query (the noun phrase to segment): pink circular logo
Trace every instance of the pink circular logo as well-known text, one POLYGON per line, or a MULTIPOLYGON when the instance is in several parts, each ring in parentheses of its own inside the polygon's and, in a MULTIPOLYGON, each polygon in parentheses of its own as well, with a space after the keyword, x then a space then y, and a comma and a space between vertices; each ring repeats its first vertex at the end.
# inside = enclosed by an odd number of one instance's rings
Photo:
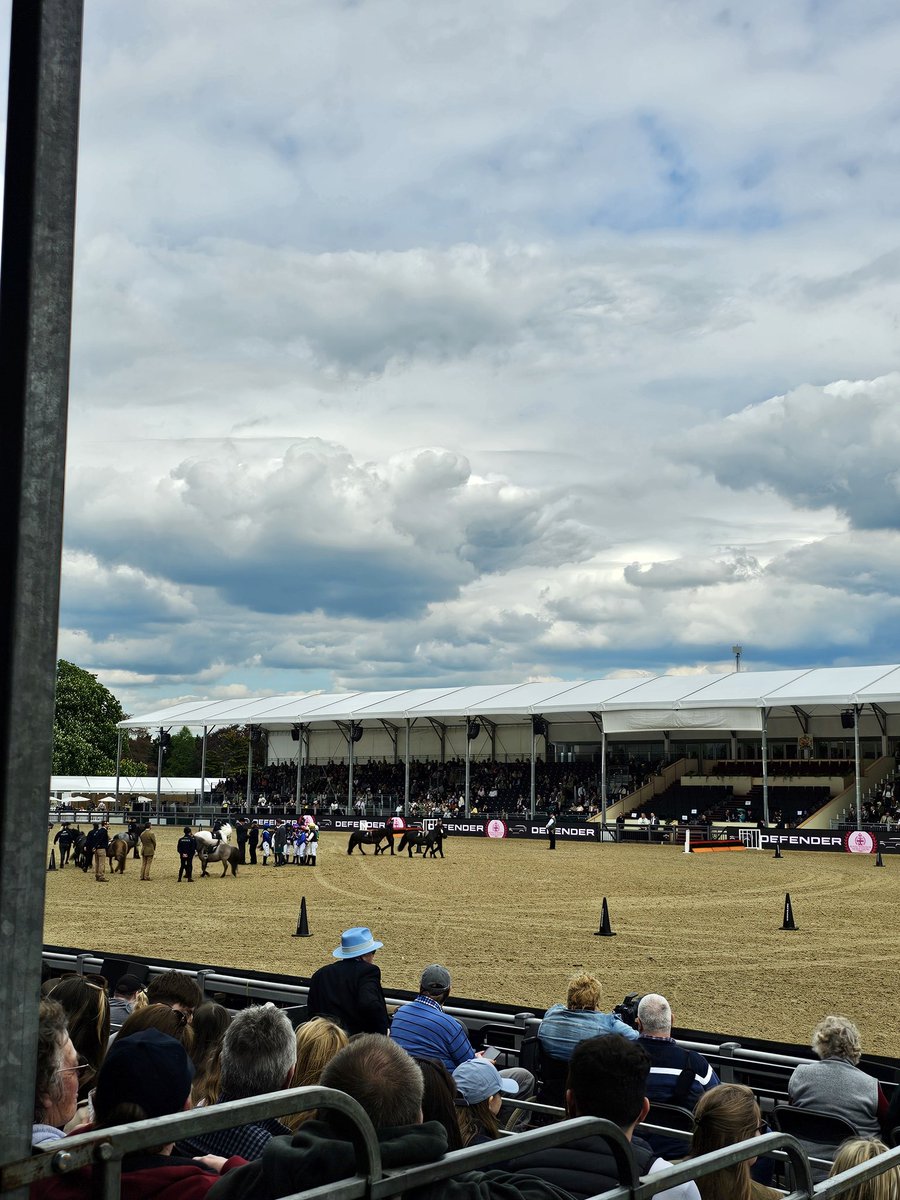
POLYGON ((405 821, 403 817, 394 815, 396 816, 389 818, 388 824, 390 824, 394 829, 401 830, 405 828, 405 821))
POLYGON ((505 838, 507 835, 507 826, 504 821, 497 819, 493 819, 487 823, 486 829, 486 833, 489 838, 505 838))
POLYGON ((876 848, 876 843, 874 838, 868 833, 864 831, 859 830, 847 833, 845 840, 846 849, 851 853, 860 854, 870 854, 874 852, 876 848))

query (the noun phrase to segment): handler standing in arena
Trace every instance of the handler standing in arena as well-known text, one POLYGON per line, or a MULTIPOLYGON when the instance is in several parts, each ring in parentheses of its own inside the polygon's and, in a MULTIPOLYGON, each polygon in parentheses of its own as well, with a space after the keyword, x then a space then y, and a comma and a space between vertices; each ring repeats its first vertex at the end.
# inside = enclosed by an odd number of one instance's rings
POLYGON ((180 867, 177 881, 181 882, 184 876, 188 882, 192 882, 193 859, 196 853, 196 845, 190 826, 184 826, 183 835, 178 841, 176 847, 180 860, 180 867))
POLYGON ((549 819, 545 827, 545 831, 548 833, 549 839, 549 850, 556 850, 556 818, 555 814, 551 814, 549 819))

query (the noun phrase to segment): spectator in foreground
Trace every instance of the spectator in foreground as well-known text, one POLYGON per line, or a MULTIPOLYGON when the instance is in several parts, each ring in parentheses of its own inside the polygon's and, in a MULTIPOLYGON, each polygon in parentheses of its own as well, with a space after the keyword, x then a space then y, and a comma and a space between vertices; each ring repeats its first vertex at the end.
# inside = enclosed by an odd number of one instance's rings
MULTIPOLYGON (((842 1200, 900 1200, 900 1168, 895 1166, 883 1172, 873 1179, 857 1185, 842 1193, 842 1200)), ((888 1148, 878 1139, 854 1139, 846 1141, 839 1149, 830 1172, 831 1177, 867 1162, 887 1152, 888 1148)))
POLYGON ((577 1045, 584 1039, 610 1034, 618 1034, 633 1041, 639 1037, 638 1032, 614 1015, 598 1011, 602 995, 602 986, 595 976, 585 973, 569 979, 566 1004, 557 1004, 548 1009, 538 1029, 538 1039, 545 1053, 557 1060, 568 1061, 577 1045))
POLYGON ((133 1010, 136 998, 141 989, 141 984, 137 977, 129 973, 121 975, 116 984, 109 1002, 111 1028, 117 1028, 122 1025, 133 1010))
POLYGON ((194 1011, 202 1002, 203 994, 195 979, 187 973, 174 970, 169 970, 154 977, 145 990, 148 1004, 162 1003, 184 1012, 190 1022, 194 1011))
POLYGON ((89 1065, 90 1070, 84 1074, 80 1082, 80 1091, 86 1092, 100 1068, 106 1053, 110 1032, 110 1019, 109 1002, 105 987, 82 976, 71 975, 62 977, 53 987, 51 995, 65 1010, 69 1035, 81 1059, 89 1065))
MULTIPOLYGON (((292 1087, 315 1086, 320 1082, 322 1072, 329 1061, 348 1044, 348 1036, 338 1024, 325 1018, 316 1017, 298 1027, 296 1033, 296 1063, 292 1087)), ((315 1110, 308 1110, 284 1118, 283 1123, 291 1130, 296 1130, 302 1123, 315 1115, 315 1110)))
MULTIPOLYGON (((296 1059, 296 1039, 290 1020, 282 1010, 268 1004, 244 1009, 235 1016, 225 1033, 222 1046, 218 1103, 253 1097, 291 1087, 296 1059)), ((247 1160, 258 1158, 272 1135, 289 1133, 287 1127, 273 1117, 259 1121, 202 1135, 180 1143, 178 1148, 195 1155, 240 1156, 247 1160)))
MULTIPOLYGON (((692 1110, 699 1099, 705 1092, 719 1084, 718 1076, 702 1054, 681 1048, 671 1037, 673 1019, 670 1005, 666 998, 658 994, 647 994, 640 1000, 637 1011, 637 1028, 640 1034, 639 1043, 652 1060, 647 1086, 647 1096, 651 1103, 664 1103, 692 1110)), ((647 1141, 664 1157, 682 1156, 685 1152, 686 1143, 677 1139, 647 1134, 647 1141)))
MULTIPOLYGON (((438 1162, 448 1150, 445 1127, 435 1121, 422 1123, 423 1080, 420 1068, 395 1042, 383 1036, 369 1034, 356 1037, 325 1066, 320 1083, 347 1093, 363 1107, 377 1131, 384 1166, 393 1168, 438 1162)), ((274 1200, 300 1190, 326 1186, 356 1173, 356 1154, 347 1124, 334 1110, 323 1110, 321 1119, 305 1122, 291 1139, 279 1138, 270 1140, 261 1159, 227 1175, 216 1185, 215 1200, 274 1200)), ((561 1200, 571 1200, 565 1193, 543 1181, 501 1171, 471 1171, 406 1192, 407 1200, 561 1200)))
POLYGON ((196 1071, 192 1090, 194 1108, 215 1103, 220 1090, 221 1052, 224 1035, 233 1017, 223 1005, 213 1002, 204 1002, 195 1009, 192 1024, 195 1037, 191 1055, 196 1071))
POLYGON ((332 952, 332 957, 338 960, 317 970, 312 976, 307 1001, 309 1013, 313 1016, 329 1017, 341 1025, 350 1036, 363 1032, 386 1034, 388 1030, 388 1016, 381 984, 380 970, 374 963, 374 955, 384 944, 376 941, 368 927, 355 927, 342 932, 340 945, 332 952))
POLYGON ((501 1137, 498 1119, 504 1095, 517 1095, 519 1091, 516 1081, 502 1078, 493 1063, 483 1058, 473 1058, 455 1068, 452 1078, 462 1102, 459 1107, 459 1122, 462 1141, 465 1146, 482 1144, 501 1137))
POLYGON ((463 1148, 463 1143, 458 1115, 456 1087, 452 1076, 441 1062, 435 1060, 419 1059, 417 1063, 422 1073, 424 1086, 422 1108, 423 1122, 436 1121, 443 1126, 447 1134, 448 1150, 452 1151, 463 1148))
POLYGON ((124 1040, 148 1029, 154 1029, 171 1037, 182 1044, 189 1055, 192 1053, 194 1038, 192 1027, 183 1011, 157 1003, 144 1006, 131 1014, 120 1028, 116 1036, 117 1041, 124 1040))
POLYGON ((78 1054, 68 1034, 65 1012, 60 1004, 51 999, 42 999, 40 1003, 38 1031, 37 1064, 32 1146, 43 1146, 65 1136, 64 1128, 75 1115, 78 1103, 79 1075, 88 1068, 85 1064, 80 1064, 78 1054))
MULTIPOLYGON (((101 1070, 93 1098, 94 1122, 89 1128, 103 1129, 129 1122, 161 1117, 190 1108, 190 1090, 193 1067, 183 1047, 173 1039, 151 1028, 112 1045, 101 1070)), ((203 1196, 218 1179, 218 1170, 227 1171, 245 1164, 243 1159, 204 1162, 173 1157, 171 1143, 125 1156, 122 1163, 121 1200, 146 1200, 151 1197, 167 1200, 194 1200, 203 1196)), ((83 1200, 93 1194, 92 1167, 85 1167, 73 1172, 48 1178, 31 1185, 31 1200, 83 1200)))
POLYGON ((878 1137, 888 1116, 888 1105, 878 1081, 857 1067, 861 1056, 861 1042, 858 1028, 846 1018, 832 1015, 824 1018, 813 1031, 811 1048, 822 1061, 797 1065, 790 1078, 788 1087, 790 1103, 795 1106, 842 1117, 850 1122, 861 1137, 878 1137))
MULTIPOLYGON (((580 1042, 571 1055, 566 1096, 566 1109, 568 1117, 595 1116, 609 1120, 618 1126, 630 1142, 641 1176, 667 1169, 672 1164, 657 1155, 634 1131, 649 1109, 646 1087, 650 1066, 649 1056, 636 1041, 613 1034, 586 1039, 580 1042)), ((552 1149, 542 1150, 516 1160, 516 1171, 534 1175, 563 1189, 578 1200, 582 1200, 619 1186, 618 1170, 609 1144, 602 1136, 594 1135, 552 1149)), ((700 1200, 697 1186, 692 1182, 656 1193, 659 1200, 700 1200)))
MULTIPOLYGON (((758 1103, 751 1089, 743 1085, 719 1084, 701 1097, 694 1111, 694 1126, 690 1157, 696 1157, 755 1138, 765 1131, 758 1103)), ((756 1161, 755 1156, 729 1168, 698 1178, 696 1182, 702 1200, 780 1200, 781 1193, 766 1187, 751 1178, 751 1168, 756 1161)))

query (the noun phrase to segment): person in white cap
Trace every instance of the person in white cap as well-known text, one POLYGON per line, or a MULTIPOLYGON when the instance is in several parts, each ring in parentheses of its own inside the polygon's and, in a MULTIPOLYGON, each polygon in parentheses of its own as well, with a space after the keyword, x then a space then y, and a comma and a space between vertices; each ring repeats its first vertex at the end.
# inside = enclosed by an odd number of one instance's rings
POLYGON ((374 955, 384 944, 375 940, 369 927, 354 927, 342 932, 341 943, 332 953, 336 961, 317 970, 312 976, 307 1001, 309 1015, 328 1017, 340 1024, 350 1036, 363 1032, 387 1035, 388 1016, 381 984, 380 970, 374 963, 374 955))

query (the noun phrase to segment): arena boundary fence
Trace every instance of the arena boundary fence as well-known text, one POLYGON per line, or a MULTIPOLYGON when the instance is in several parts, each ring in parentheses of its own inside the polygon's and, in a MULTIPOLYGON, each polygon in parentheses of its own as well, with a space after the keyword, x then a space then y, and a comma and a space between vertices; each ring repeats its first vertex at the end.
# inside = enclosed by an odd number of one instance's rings
POLYGON ((809 1161, 798 1141, 789 1135, 773 1132, 674 1166, 653 1175, 640 1177, 630 1143, 618 1126, 594 1117, 575 1118, 488 1144, 452 1152, 436 1163, 392 1170, 386 1177, 376 1131, 358 1103, 344 1093, 323 1087, 303 1087, 63 1138, 46 1151, 1 1167, 0 1195, 8 1195, 37 1181, 93 1167, 93 1196, 100 1200, 118 1200, 121 1194, 123 1158, 129 1153, 247 1123, 314 1108, 336 1111, 353 1124, 357 1157, 355 1174, 326 1188, 300 1189, 284 1199, 327 1195, 334 1200, 385 1200, 469 1170, 484 1169, 506 1162, 513 1167, 516 1158, 593 1135, 603 1137, 609 1144, 619 1169, 620 1186, 599 1194, 609 1200, 651 1200, 657 1193, 749 1159, 780 1151, 789 1161, 794 1187, 787 1200, 830 1200, 900 1164, 900 1148, 814 1186, 809 1161))

